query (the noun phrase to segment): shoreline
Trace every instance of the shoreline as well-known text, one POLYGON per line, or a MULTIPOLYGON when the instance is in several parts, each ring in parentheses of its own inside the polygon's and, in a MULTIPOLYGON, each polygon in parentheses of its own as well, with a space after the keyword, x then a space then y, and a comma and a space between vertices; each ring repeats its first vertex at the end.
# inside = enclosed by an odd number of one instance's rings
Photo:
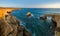
POLYGON ((0 7, 0 17, 1 19, 4 15, 4 12, 5 14, 8 10, 8 12, 12 12, 12 10, 19 10, 21 8, 17 8, 7 7, 0 7))

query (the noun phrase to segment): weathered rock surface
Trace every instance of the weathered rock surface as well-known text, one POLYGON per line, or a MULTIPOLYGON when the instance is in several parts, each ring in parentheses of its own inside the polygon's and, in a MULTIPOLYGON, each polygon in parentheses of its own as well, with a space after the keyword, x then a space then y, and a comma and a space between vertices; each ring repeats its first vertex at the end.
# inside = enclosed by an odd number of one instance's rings
POLYGON ((51 16, 53 21, 54 21, 54 24, 56 21, 56 26, 55 24, 56 28, 55 26, 56 33, 55 31, 55 36, 58 36, 57 33, 58 31, 59 33, 58 34, 60 33, 60 14, 44 14, 46 15, 42 16, 42 19, 45 19, 43 20, 47 19, 47 16, 51 16))
POLYGON ((6 13, 3 18, 0 18, 0 36, 31 36, 31 35, 24 27, 19 25, 19 21, 13 16, 9 15, 11 14, 6 13))
POLYGON ((43 17, 44 20, 45 18, 46 20, 47 16, 51 16, 53 21, 57 22, 57 27, 60 27, 60 15, 58 14, 45 14, 43 17))

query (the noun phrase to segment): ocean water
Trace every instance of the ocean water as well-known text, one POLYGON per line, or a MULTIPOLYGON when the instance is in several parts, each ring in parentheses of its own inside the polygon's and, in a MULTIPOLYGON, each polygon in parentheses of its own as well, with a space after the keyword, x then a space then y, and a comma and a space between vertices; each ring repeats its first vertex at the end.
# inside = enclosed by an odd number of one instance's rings
POLYGON ((19 10, 14 10, 12 11, 12 15, 15 16, 20 21, 20 25, 25 27, 28 32, 29 31, 32 34, 32 36, 55 36, 54 31, 51 30, 53 29, 53 25, 52 25, 53 24, 52 21, 50 19, 51 19, 51 17, 48 17, 47 20, 43 20, 39 18, 45 14, 54 14, 54 13, 58 13, 59 14, 60 13, 60 9, 56 8, 55 9, 51 8, 49 9, 49 8, 23 8, 19 10), (29 12, 31 13, 31 17, 28 18, 26 15, 29 12), (52 28, 50 28, 50 25, 52 28), (49 20, 50 20, 50 21, 49 20), (48 22, 49 21, 49 22, 48 22))

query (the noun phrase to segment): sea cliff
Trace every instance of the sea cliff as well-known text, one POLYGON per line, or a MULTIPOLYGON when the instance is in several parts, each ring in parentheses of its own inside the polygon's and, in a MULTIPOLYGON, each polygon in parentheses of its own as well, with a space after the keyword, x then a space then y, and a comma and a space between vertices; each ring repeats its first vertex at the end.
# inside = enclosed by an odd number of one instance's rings
POLYGON ((43 20, 47 19, 48 15, 49 16, 53 18, 51 19, 57 23, 56 27, 57 26, 55 29, 55 36, 60 36, 60 14, 46 14, 42 16, 42 19, 45 19, 43 20))
POLYGON ((0 36, 31 36, 31 34, 24 28, 26 27, 20 26, 20 21, 17 20, 16 17, 12 16, 10 12, 13 10, 16 10, 12 8, 0 8, 0 36), (7 13, 8 10, 9 13, 7 13))
POLYGON ((4 7, 0 7, 0 17, 1 19, 4 15, 4 13, 8 12, 6 11, 10 12, 14 10, 17 10, 21 8, 14 8, 4 7))

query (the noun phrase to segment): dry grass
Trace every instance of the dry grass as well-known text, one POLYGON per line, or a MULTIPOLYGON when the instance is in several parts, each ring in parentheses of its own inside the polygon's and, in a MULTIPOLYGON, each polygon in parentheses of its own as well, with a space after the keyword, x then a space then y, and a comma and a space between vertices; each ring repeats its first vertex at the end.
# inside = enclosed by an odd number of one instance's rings
POLYGON ((60 32, 57 32, 56 30, 55 35, 56 36, 60 36, 60 32))
POLYGON ((7 11, 11 12, 13 10, 20 9, 18 8, 8 8, 0 7, 0 18, 4 16, 4 13, 8 12, 7 11))

